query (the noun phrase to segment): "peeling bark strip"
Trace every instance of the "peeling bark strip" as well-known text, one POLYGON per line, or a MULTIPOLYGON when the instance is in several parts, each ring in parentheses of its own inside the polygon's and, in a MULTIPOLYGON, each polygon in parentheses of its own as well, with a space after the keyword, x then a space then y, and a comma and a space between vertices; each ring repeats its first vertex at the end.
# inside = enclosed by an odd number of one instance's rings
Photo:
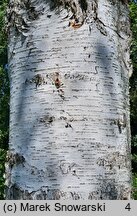
MULTIPOLYGON (((74 192, 64 192, 57 189, 50 190, 48 187, 42 187, 38 190, 36 191, 30 192, 27 190, 24 191, 15 184, 9 189, 10 188, 6 188, 7 199, 14 200, 78 200, 82 199, 82 198, 81 194, 74 192)), ((130 194, 130 188, 126 188, 125 185, 117 186, 116 187, 116 183, 113 181, 108 181, 104 180, 102 184, 101 186, 100 184, 100 189, 98 189, 94 191, 89 193, 88 198, 90 200, 127 200, 130 194)))
MULTIPOLYGON (((27 33, 31 24, 32 21, 38 19, 40 15, 42 15, 44 12, 46 3, 48 3, 50 5, 50 9, 54 11, 57 7, 59 9, 61 6, 68 10, 68 11, 71 10, 72 14, 71 20, 73 18, 76 22, 77 23, 83 23, 86 11, 88 7, 87 1, 85 0, 55 0, 51 1, 49 0, 41 1, 35 0, 37 1, 29 0, 20 1, 22 0, 13 1, 15 0, 10 0, 9 6, 7 10, 7 31, 10 27, 14 27, 15 28, 17 32, 19 32, 25 36, 25 38, 28 34, 27 33)), ((48 15, 46 16, 49 18, 52 16, 48 15)))
POLYGON ((130 27, 127 3, 117 0, 50 0, 11 0, 8 11, 9 29, 9 67, 11 80, 10 119, 10 128, 9 151, 6 164, 6 199, 65 199, 101 199, 105 200, 124 199, 130 199, 131 182, 130 169, 130 136, 129 113, 129 75, 132 70, 129 53, 130 43, 130 27))
POLYGON ((7 30, 11 28, 9 27, 13 27, 15 28, 17 32, 19 32, 25 36, 27 36, 27 33, 30 27, 32 19, 33 20, 38 19, 38 18, 43 12, 45 8, 44 9, 44 4, 39 5, 39 7, 37 7, 37 1, 29 0, 19 0, 13 1, 15 0, 10 0, 8 9, 7 10, 7 30))
POLYGON ((86 17, 86 12, 88 8, 88 5, 87 0, 55 0, 51 1, 48 1, 50 5, 51 10, 53 10, 57 8, 59 9, 61 7, 65 8, 69 13, 70 10, 72 14, 70 18, 69 26, 74 27, 76 29, 82 26, 86 17))

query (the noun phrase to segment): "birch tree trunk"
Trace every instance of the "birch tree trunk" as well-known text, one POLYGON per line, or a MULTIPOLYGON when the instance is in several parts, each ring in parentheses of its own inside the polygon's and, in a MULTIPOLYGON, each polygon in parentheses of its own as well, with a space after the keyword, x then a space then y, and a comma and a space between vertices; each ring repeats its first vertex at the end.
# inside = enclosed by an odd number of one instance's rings
POLYGON ((129 76, 132 70, 130 63, 129 51, 130 47, 130 28, 128 7, 126 1, 112 0, 11 0, 8 9, 9 49, 9 69, 11 82, 10 119, 10 132, 9 151, 7 155, 6 172, 6 199, 97 199, 113 200, 118 199, 130 199, 131 185, 130 166, 130 134, 129 111, 129 76))

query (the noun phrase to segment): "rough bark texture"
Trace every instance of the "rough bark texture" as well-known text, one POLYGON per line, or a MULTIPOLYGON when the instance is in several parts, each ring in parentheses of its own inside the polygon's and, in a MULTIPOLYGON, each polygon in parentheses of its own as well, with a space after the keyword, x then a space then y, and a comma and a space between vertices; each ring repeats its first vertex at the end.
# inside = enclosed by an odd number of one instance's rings
POLYGON ((128 12, 127 4, 122 1, 114 0, 18 0, 10 1, 9 8, 7 12, 9 37, 9 63, 11 82, 10 121, 10 133, 9 152, 7 156, 6 171, 6 199, 12 199, 126 199, 130 199, 130 136, 129 113, 129 76, 132 70, 129 57, 130 35, 128 12))

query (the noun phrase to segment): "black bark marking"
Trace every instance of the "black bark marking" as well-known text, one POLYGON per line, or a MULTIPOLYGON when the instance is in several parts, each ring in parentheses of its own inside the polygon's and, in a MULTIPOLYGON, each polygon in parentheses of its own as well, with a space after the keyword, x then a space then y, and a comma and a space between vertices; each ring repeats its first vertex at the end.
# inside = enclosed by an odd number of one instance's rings
POLYGON ((64 126, 67 128, 72 128, 71 124, 68 123, 64 126))
POLYGON ((107 36, 107 31, 105 27, 105 25, 101 20, 97 18, 96 23, 97 29, 105 36, 107 36))
POLYGON ((73 200, 77 200, 81 199, 81 198, 80 194, 79 194, 75 192, 71 192, 71 195, 73 200))
POLYGON ((56 117, 52 116, 45 115, 44 117, 40 118, 39 122, 42 123, 46 124, 44 125, 47 126, 49 125, 52 124, 55 119, 55 118, 56 117))
POLYGON ((38 74, 34 76, 33 81, 36 85, 36 88, 44 83, 45 83, 44 78, 39 74, 38 74))
POLYGON ((79 0, 79 4, 80 4, 82 10, 86 12, 86 11, 88 7, 88 5, 87 0, 79 0))
POLYGON ((51 18, 52 15, 47 15, 47 18, 51 18))
POLYGON ((44 77, 43 78, 41 74, 39 74, 35 75, 32 79, 27 79, 25 80, 25 84, 31 83, 35 83, 36 88, 37 90, 37 86, 38 87, 41 85, 46 84, 44 77))
POLYGON ((121 134, 123 129, 126 128, 127 122, 126 115, 124 112, 122 118, 120 118, 116 120, 114 120, 114 124, 118 126, 119 133, 121 134))

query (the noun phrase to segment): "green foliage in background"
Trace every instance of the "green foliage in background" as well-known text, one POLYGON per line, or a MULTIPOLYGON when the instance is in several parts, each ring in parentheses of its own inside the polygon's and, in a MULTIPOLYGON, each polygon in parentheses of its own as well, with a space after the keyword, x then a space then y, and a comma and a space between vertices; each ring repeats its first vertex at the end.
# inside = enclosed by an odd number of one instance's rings
POLYGON ((131 1, 130 6, 130 15, 131 21, 132 39, 131 52, 131 56, 133 67, 133 74, 131 78, 130 79, 130 109, 131 127, 131 135, 132 141, 131 139, 132 153, 132 163, 133 181, 133 197, 136 201, 137 199, 137 1, 131 1))
POLYGON ((133 176, 133 186, 132 195, 135 201, 136 199, 137 201, 137 173, 134 173, 133 176))
POLYGON ((6 150, 4 149, 0 149, 0 198, 1 200, 4 199, 4 186, 5 188, 4 184, 5 180, 4 180, 3 176, 5 169, 4 165, 6 156, 6 150))
POLYGON ((5 25, 5 17, 7 2, 6 0, 0 0, 0 199, 4 199, 4 179, 3 175, 4 175, 5 168, 4 163, 5 165, 6 152, 8 148, 8 135, 9 117, 9 86, 8 73, 6 67, 5 67, 7 63, 7 36, 4 29, 5 25))
POLYGON ((137 108, 136 110, 137 104, 137 3, 132 2, 130 5, 130 13, 131 21, 132 39, 131 52, 131 56, 133 67, 133 74, 131 78, 130 79, 130 84, 131 88, 130 90, 130 94, 131 114, 131 131, 133 136, 135 136, 137 133, 137 108))

